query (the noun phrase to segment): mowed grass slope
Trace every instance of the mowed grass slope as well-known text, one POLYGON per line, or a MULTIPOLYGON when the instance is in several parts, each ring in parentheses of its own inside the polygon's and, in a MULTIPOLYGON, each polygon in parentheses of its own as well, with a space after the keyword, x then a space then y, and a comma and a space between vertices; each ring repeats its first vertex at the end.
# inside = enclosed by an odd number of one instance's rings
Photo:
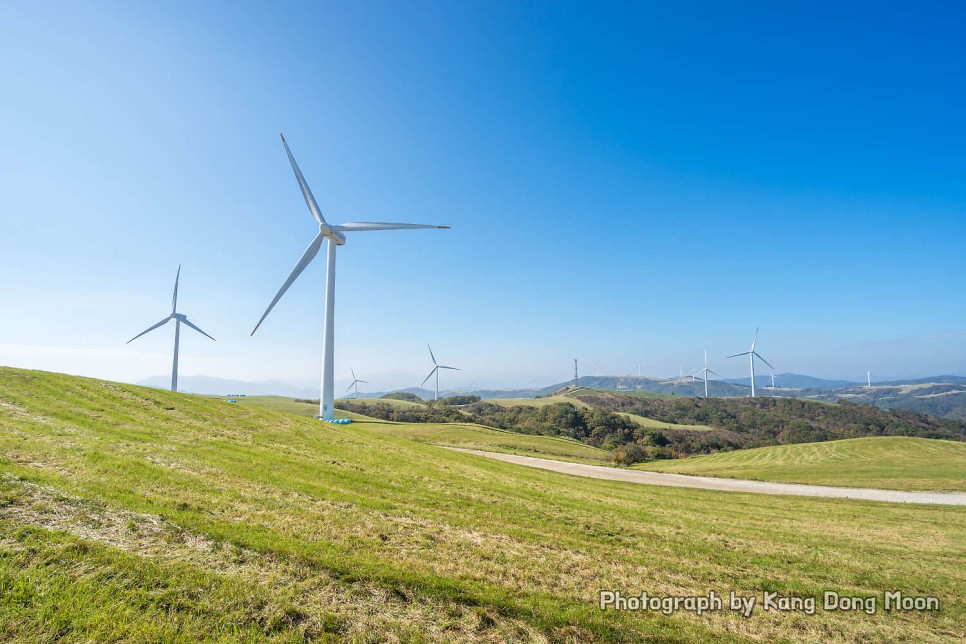
POLYGON ((200 397, 45 373, 0 368, 0 640, 32 642, 40 640, 233 641, 322 639, 660 641, 915 641, 956 640, 964 633, 966 584, 966 509, 754 495, 653 487, 579 478, 489 460, 386 434, 360 423, 336 428, 308 418, 200 397), (819 613, 813 616, 759 611, 749 620, 727 612, 704 615, 601 611, 595 605, 600 588, 656 595, 772 591, 813 597, 828 589, 851 595, 877 595, 892 588, 941 598, 940 613, 819 613))
POLYGON ((868 437, 826 442, 775 446, 691 457, 685 459, 649 462, 634 467, 641 469, 673 473, 824 485, 922 491, 966 491, 966 443, 909 437, 868 437))

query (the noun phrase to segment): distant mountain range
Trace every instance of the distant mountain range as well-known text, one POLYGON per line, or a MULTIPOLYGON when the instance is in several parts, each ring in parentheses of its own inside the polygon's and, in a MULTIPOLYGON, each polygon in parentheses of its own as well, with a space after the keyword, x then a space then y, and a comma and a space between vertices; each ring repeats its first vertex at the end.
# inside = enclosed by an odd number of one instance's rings
MULTIPOLYGON (((806 389, 833 389, 856 386, 862 384, 856 381, 823 379, 794 373, 775 374, 775 385, 779 388, 806 389)), ((772 382, 771 375, 756 375, 755 382, 757 388, 771 387, 772 382)), ((745 378, 725 379, 725 382, 750 387, 750 377, 745 378)))
MULTIPOLYGON (((253 395, 274 395, 298 398, 318 398, 319 388, 300 387, 284 381, 274 381, 252 382, 211 377, 202 375, 195 376, 179 376, 178 390, 188 393, 223 396, 236 394, 253 395)), ((136 384, 145 386, 166 389, 170 387, 170 376, 153 376, 136 384)))
MULTIPOLYGON (((786 372, 775 376, 776 389, 771 389, 771 376, 756 376, 756 387, 759 396, 795 397, 833 402, 841 399, 882 408, 909 409, 941 418, 966 420, 966 377, 945 375, 933 377, 873 383, 872 390, 863 383, 842 380, 830 380, 786 372)), ((204 376, 181 376, 178 387, 185 392, 212 395, 244 394, 249 395, 276 395, 295 398, 319 399, 318 386, 302 386, 283 381, 250 382, 204 376)), ((591 389, 650 393, 688 397, 704 396, 704 382, 690 377, 668 379, 628 376, 580 376, 578 385, 591 389)), ((479 395, 482 399, 505 398, 530 398, 547 396, 573 383, 566 381, 543 388, 466 390, 448 390, 439 392, 441 397, 468 394, 479 395)), ((739 379, 709 380, 709 395, 713 397, 745 397, 750 395, 749 378, 739 379)), ((170 381, 168 376, 155 376, 137 384, 167 389, 170 381)), ((434 392, 420 387, 412 387, 395 391, 411 393, 425 400, 432 400, 434 392)), ((390 391, 360 392, 362 398, 379 398, 390 391)), ((347 382, 338 381, 336 390, 337 398, 342 398, 347 382)))

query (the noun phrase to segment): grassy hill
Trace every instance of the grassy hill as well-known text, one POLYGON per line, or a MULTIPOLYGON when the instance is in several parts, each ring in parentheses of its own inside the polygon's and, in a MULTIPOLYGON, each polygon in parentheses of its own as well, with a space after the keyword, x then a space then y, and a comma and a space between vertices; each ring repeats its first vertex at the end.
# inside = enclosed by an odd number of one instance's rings
POLYGON ((643 486, 565 476, 458 453, 389 433, 375 425, 330 426, 302 416, 201 397, 46 373, 0 368, 0 638, 6 641, 95 640, 162 641, 291 641, 311 639, 608 641, 951 640, 963 632, 966 590, 966 509, 757 495, 643 486), (819 613, 813 616, 760 611, 747 620, 727 612, 708 614, 600 611, 596 604, 600 588, 655 595, 777 591, 801 596, 819 596, 827 589, 850 595, 877 596, 892 588, 940 597, 942 610, 935 613, 819 613))
POLYGON ((555 404, 564 403, 569 403, 578 408, 589 408, 589 405, 575 398, 564 395, 558 396, 534 398, 498 398, 488 399, 486 402, 500 405, 506 407, 521 406, 542 407, 555 404))
MULTIPOLYGON (((580 409, 588 409, 592 407, 586 402, 575 397, 567 396, 554 396, 556 397, 505 399, 490 399, 485 402, 498 404, 505 407, 521 406, 540 407, 562 403, 569 403, 580 409)), ((630 413, 617 412, 643 427, 652 428, 659 428, 671 430, 684 430, 707 431, 712 429, 705 425, 666 423, 630 413)), ((655 394, 641 394, 631 393, 626 395, 636 396, 655 397, 655 394)), ((582 395, 593 394, 595 390, 586 390, 582 395)))
POLYGON ((837 486, 932 491, 966 491, 966 443, 907 437, 871 437, 827 442, 776 446, 699 456, 669 461, 659 461, 638 465, 638 469, 685 474, 837 486))

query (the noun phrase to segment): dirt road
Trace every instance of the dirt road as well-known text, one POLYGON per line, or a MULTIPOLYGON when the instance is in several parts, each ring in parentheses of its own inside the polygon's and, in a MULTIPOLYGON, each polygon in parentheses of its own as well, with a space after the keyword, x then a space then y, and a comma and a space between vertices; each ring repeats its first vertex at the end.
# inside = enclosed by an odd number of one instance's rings
POLYGON ((888 502, 950 505, 966 506, 966 493, 896 491, 892 490, 834 487, 694 476, 643 471, 567 462, 524 456, 467 449, 449 448, 462 452, 526 466, 579 476, 643 484, 738 492, 835 498, 846 498, 888 502))

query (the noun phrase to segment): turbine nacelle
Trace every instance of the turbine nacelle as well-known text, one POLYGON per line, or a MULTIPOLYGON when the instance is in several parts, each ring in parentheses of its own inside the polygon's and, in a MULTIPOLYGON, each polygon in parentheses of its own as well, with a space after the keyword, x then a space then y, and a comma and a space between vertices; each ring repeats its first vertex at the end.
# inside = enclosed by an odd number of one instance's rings
POLYGON ((346 236, 335 227, 325 224, 320 224, 319 228, 320 234, 336 244, 338 246, 344 245, 347 240, 346 236))

